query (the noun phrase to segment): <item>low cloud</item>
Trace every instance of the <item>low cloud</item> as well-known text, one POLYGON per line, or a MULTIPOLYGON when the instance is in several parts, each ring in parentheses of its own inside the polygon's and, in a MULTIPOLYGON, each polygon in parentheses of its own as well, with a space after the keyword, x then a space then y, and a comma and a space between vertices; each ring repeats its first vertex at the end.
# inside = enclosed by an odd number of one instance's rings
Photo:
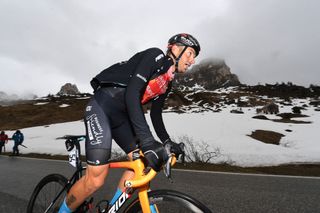
POLYGON ((45 95, 49 93, 56 93, 65 82, 76 83, 81 92, 91 92, 89 82, 92 77, 105 68, 116 62, 125 60, 138 51, 155 46, 165 49, 168 38, 179 32, 188 32, 197 37, 201 44, 202 50, 198 61, 207 58, 223 58, 234 73, 238 75, 241 81, 248 84, 284 82, 289 81, 307 86, 312 83, 319 84, 319 71, 317 58, 320 54, 320 34, 318 24, 320 16, 317 10, 320 5, 319 1, 282 0, 261 1, 245 0, 241 1, 231 0, 204 0, 196 3, 190 0, 184 1, 171 1, 167 0, 151 3, 146 0, 135 2, 129 0, 121 1, 102 1, 94 0, 89 2, 81 1, 42 1, 32 0, 25 3, 17 0, 0 2, 0 64, 1 76, 5 76, 5 81, 0 84, 0 91, 16 93, 30 92, 39 95, 45 95))

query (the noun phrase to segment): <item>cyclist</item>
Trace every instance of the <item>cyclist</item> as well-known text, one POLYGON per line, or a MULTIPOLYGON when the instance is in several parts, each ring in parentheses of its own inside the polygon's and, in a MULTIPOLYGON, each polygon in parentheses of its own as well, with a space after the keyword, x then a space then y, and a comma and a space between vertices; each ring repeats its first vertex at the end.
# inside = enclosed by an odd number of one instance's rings
MULTIPOLYGON (((177 154, 181 153, 180 145, 172 142, 165 128, 162 117, 162 109, 166 98, 171 89, 173 77, 175 73, 184 73, 191 65, 195 63, 195 57, 200 53, 200 46, 198 41, 189 34, 183 33, 172 36, 169 40, 166 55, 159 48, 151 48, 138 53, 131 57, 128 61, 117 63, 106 69, 92 79, 91 84, 94 90, 94 94, 86 107, 85 117, 86 135, 86 153, 87 165, 86 175, 81 178, 69 191, 61 207, 59 212, 70 212, 76 210, 79 205, 88 197, 103 185, 108 172, 108 162, 111 152, 111 143, 113 138, 127 154, 131 160, 133 150, 137 149, 137 143, 144 154, 149 166, 158 172, 168 157, 163 145, 169 143, 171 146, 171 151, 177 154), (152 102, 150 114, 152 123, 157 135, 162 143, 156 141, 153 137, 145 118, 142 105, 149 102, 152 102)), ((124 187, 124 181, 133 177, 133 171, 128 170, 124 172, 113 200, 120 196, 124 187)))

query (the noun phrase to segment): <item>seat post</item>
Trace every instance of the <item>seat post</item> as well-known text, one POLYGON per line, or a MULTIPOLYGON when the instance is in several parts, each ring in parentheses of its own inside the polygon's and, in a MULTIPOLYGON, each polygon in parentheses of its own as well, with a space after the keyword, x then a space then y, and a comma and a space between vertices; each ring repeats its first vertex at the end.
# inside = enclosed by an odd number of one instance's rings
POLYGON ((77 151, 76 152, 76 167, 78 171, 79 169, 79 176, 80 174, 79 179, 82 175, 82 170, 83 166, 82 168, 81 153, 81 147, 79 142, 79 138, 75 138, 77 139, 73 139, 73 141, 75 145, 77 151))

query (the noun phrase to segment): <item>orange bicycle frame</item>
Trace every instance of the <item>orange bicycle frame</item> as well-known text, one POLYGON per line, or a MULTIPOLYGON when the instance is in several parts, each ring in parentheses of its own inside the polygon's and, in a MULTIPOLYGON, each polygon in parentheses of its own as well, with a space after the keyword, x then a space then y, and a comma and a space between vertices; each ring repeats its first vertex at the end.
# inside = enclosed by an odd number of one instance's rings
MULTIPOLYGON (((134 178, 130 180, 126 180, 124 184, 127 189, 130 188, 134 188, 138 189, 138 194, 141 206, 143 213, 151 213, 149 200, 148 197, 149 184, 152 179, 156 176, 157 172, 152 169, 146 174, 145 173, 145 168, 146 168, 143 162, 139 157, 137 160, 131 161, 115 162, 111 162, 109 165, 110 168, 125 168, 130 169, 134 171, 134 178)), ((173 156, 171 163, 173 166, 176 162, 176 158, 173 156)), ((142 155, 141 152, 140 155, 142 155)))

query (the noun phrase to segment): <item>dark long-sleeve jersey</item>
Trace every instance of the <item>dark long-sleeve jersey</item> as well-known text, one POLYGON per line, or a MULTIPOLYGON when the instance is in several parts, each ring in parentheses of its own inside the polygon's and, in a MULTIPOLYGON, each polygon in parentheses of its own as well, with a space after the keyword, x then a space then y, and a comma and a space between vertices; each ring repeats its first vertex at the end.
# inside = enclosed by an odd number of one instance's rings
POLYGON ((125 96, 124 100, 129 117, 136 135, 141 142, 146 142, 154 139, 145 118, 142 105, 148 102, 152 103, 150 115, 155 130, 157 135, 160 139, 163 142, 169 138, 162 117, 162 110, 166 98, 171 89, 172 74, 170 71, 172 68, 173 62, 171 58, 167 56, 165 56, 161 50, 157 48, 151 48, 136 54, 126 62, 121 62, 111 66, 103 71, 94 78, 92 82, 94 88, 109 86, 116 86, 125 87, 125 96))

